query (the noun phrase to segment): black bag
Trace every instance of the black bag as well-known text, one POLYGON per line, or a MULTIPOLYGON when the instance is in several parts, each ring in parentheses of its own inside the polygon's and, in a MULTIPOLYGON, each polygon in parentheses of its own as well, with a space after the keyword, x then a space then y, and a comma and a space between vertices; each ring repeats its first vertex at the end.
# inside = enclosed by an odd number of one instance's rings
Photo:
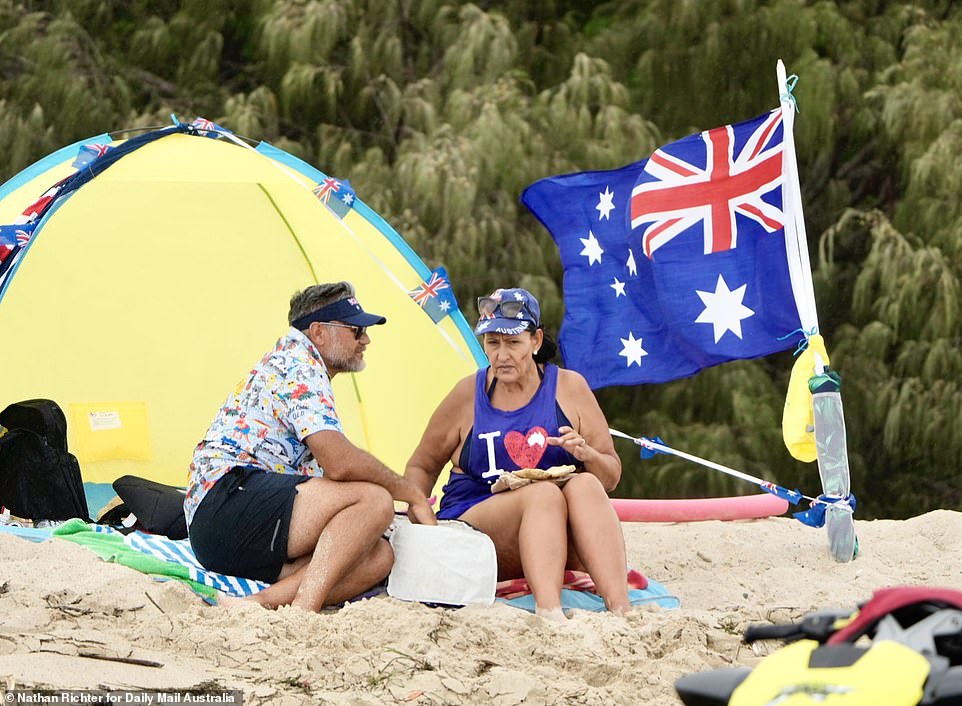
MULTIPOLYGON (((118 477, 112 484, 115 491, 123 502, 124 514, 133 514, 138 521, 134 528, 166 536, 171 539, 187 539, 188 533, 184 511, 185 491, 150 480, 130 475, 118 477)), ((102 522, 112 520, 101 518, 102 522)))
POLYGON ((8 429, 24 429, 29 430, 42 437, 51 446, 60 451, 67 452, 67 424, 65 415, 57 403, 51 400, 43 399, 34 399, 11 404, 0 413, 0 424, 8 429))
POLYGON ((60 407, 52 400, 36 399, 11 404, 0 413, 0 424, 8 430, 0 439, 0 505, 8 508, 13 515, 34 520, 65 520, 76 517, 89 521, 89 512, 84 492, 79 462, 67 449, 66 418, 60 407))

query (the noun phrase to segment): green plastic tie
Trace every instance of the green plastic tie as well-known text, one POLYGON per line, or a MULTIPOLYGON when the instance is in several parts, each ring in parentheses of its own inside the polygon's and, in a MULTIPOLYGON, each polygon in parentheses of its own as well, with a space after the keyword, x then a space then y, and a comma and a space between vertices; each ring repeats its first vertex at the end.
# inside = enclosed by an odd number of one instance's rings
POLYGON ((800 113, 800 110, 793 92, 799 78, 797 74, 793 74, 786 79, 786 87, 787 89, 785 93, 781 94, 780 99, 782 101, 790 101, 796 113, 800 113))

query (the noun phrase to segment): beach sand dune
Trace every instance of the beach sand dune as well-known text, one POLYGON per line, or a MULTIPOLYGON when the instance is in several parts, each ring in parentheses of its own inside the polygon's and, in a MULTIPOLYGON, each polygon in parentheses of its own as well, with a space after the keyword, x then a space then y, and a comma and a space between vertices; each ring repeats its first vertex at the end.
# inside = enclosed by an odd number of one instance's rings
POLYGON ((681 609, 637 608, 626 618, 577 611, 565 624, 552 624, 506 605, 451 610, 401 602, 384 596, 354 603, 338 611, 312 615, 288 608, 272 612, 253 607, 230 610, 207 606, 189 590, 173 582, 159 583, 130 569, 103 562, 79 546, 56 539, 38 544, 0 533, 0 688, 29 687, 179 690, 198 687, 212 691, 243 689, 245 704, 331 704, 355 706, 385 704, 572 704, 679 704, 672 684, 682 675, 715 667, 756 664, 775 644, 745 646, 739 637, 748 624, 789 621, 816 609, 853 607, 880 588, 896 585, 962 586, 962 513, 938 510, 906 521, 857 521, 861 552, 855 561, 839 565, 828 556, 826 533, 786 518, 736 522, 624 525, 630 564, 663 584, 682 601, 681 609))

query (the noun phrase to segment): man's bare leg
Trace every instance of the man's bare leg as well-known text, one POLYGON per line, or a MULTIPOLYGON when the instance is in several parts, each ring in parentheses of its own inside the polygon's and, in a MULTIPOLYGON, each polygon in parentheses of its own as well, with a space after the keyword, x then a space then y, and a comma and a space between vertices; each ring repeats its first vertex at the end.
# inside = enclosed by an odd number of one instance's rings
POLYGON ((380 539, 393 518, 393 501, 385 489, 373 484, 360 482, 337 482, 322 478, 313 478, 298 485, 292 512, 288 541, 288 557, 295 557, 283 567, 278 581, 264 591, 244 599, 222 599, 221 604, 229 605, 241 600, 255 602, 270 608, 289 604, 317 612, 323 605, 342 602, 373 586, 387 576, 393 564, 393 552, 388 543, 380 539))
MULTIPOLYGON (((385 489, 374 484, 358 482, 337 482, 321 478, 300 484, 292 515, 288 544, 288 556, 296 558, 307 555, 311 556, 291 605, 316 612, 334 595, 342 596, 346 585, 337 590, 356 564, 369 555, 393 519, 393 500, 385 489)), ((387 575, 392 564, 381 559, 371 585, 387 575)))
MULTIPOLYGON (((323 605, 332 605, 344 602, 360 594, 377 584, 389 574, 393 565, 394 555, 389 543, 381 538, 375 544, 371 551, 365 555, 352 567, 344 578, 329 594, 323 605)), ((282 570, 279 580, 264 590, 245 598, 221 597, 219 604, 229 606, 242 602, 253 602, 270 609, 292 604, 313 555, 308 555, 286 564, 282 570)))

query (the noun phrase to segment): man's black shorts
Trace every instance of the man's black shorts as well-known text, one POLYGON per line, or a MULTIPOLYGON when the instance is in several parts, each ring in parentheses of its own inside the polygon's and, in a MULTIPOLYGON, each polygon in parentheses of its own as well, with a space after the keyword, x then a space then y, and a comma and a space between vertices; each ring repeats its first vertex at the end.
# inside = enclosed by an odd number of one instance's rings
POLYGON ((224 574, 270 582, 276 581, 284 564, 288 561, 287 548, 290 523, 297 485, 308 480, 310 476, 281 474, 250 468, 237 467, 221 477, 206 494, 195 512, 189 531, 191 545, 197 558, 205 568, 224 574))

